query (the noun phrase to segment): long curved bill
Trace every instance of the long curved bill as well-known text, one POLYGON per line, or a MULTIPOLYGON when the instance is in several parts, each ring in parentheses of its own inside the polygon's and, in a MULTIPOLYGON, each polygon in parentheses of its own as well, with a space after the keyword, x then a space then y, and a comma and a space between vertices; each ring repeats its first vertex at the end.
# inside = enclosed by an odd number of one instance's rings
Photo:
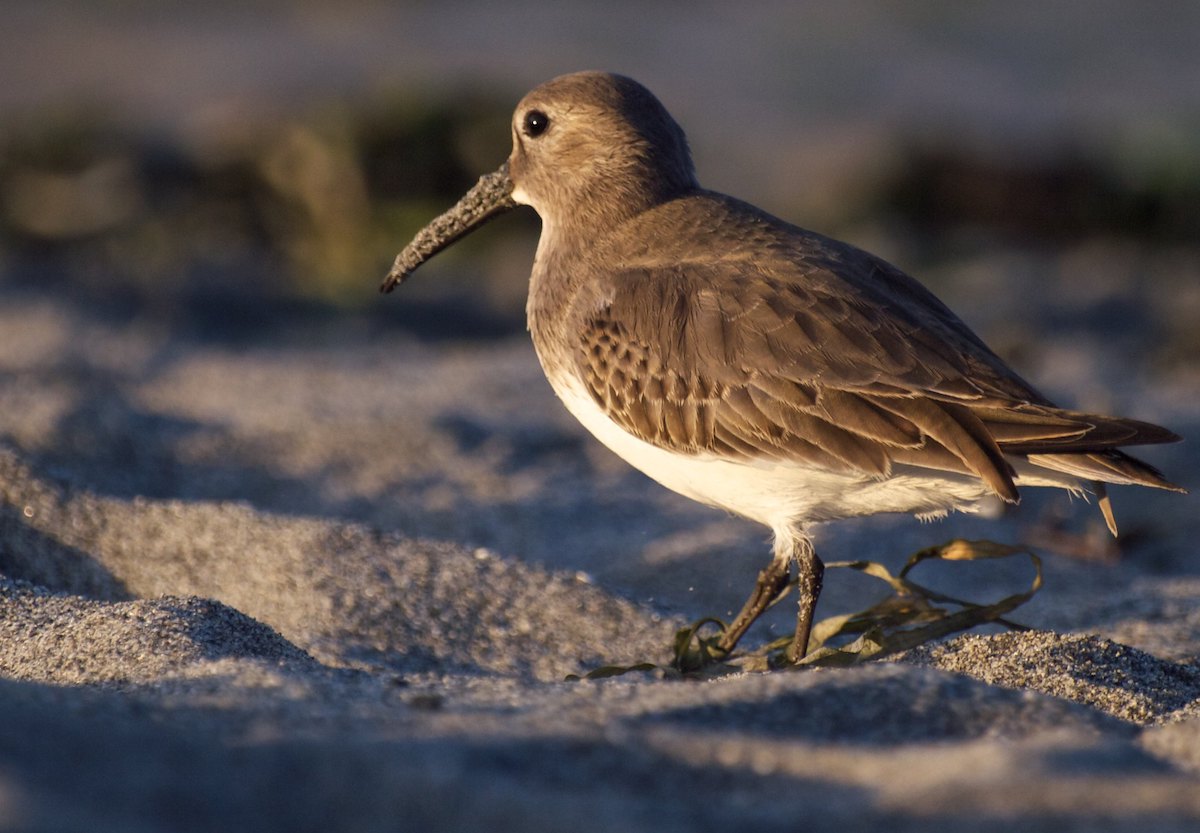
POLYGON ((481 178, 456 205, 435 219, 419 232, 399 254, 380 287, 380 292, 389 293, 423 263, 445 248, 468 234, 495 216, 517 206, 511 195, 513 188, 506 161, 498 170, 481 178))

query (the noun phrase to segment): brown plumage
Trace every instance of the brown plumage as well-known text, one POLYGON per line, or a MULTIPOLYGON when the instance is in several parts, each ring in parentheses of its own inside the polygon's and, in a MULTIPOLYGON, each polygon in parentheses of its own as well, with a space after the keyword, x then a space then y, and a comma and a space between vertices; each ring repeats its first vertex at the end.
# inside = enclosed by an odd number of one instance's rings
POLYGON ((683 132, 653 95, 631 79, 603 73, 579 73, 555 79, 529 93, 516 108, 510 159, 422 233, 399 255, 382 288, 391 290, 427 258, 493 216, 519 203, 533 206, 544 221, 530 286, 528 315, 533 341, 550 383, 573 415, 616 453, 675 491, 768 524, 775 532, 775 557, 721 644, 727 651, 782 588, 792 561, 799 565, 800 611, 789 659, 803 657, 823 571, 804 529, 808 522, 888 511, 930 515, 973 508, 989 493, 1015 503, 1020 485, 1052 486, 1096 494, 1109 527, 1116 531, 1105 482, 1182 491, 1152 467, 1122 452, 1122 446, 1171 442, 1179 438, 1155 424, 1059 409, 1018 376, 929 291, 897 268, 855 247, 788 224, 748 204, 698 187, 683 132))
POLYGON ((1018 500, 1010 457, 1021 457, 1037 466, 1100 481, 1179 490, 1152 467, 1116 450, 1119 446, 1173 442, 1178 436, 1150 423, 1058 409, 1010 369, 951 312, 902 272, 859 249, 780 222, 746 204, 703 191, 665 203, 625 224, 621 241, 636 238, 639 226, 682 225, 670 215, 706 218, 689 226, 695 236, 672 236, 640 261, 636 253, 602 253, 624 269, 599 271, 577 290, 567 316, 578 339, 574 362, 591 395, 622 428, 650 443, 679 452, 797 459, 824 467, 886 477, 895 462, 978 476, 1005 501, 1018 500), (717 257, 699 258, 711 250, 714 235, 724 243, 717 257), (872 276, 872 281, 844 281, 847 274, 872 276))

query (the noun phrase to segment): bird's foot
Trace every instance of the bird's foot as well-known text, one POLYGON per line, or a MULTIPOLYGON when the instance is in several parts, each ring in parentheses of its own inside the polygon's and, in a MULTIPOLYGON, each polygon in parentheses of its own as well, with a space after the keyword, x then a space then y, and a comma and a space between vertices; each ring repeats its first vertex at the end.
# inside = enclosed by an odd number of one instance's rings
POLYGON ((717 647, 727 655, 731 653, 750 626, 783 594, 789 583, 789 563, 775 558, 760 572, 753 592, 733 622, 720 636, 717 647))
POLYGON ((788 663, 793 665, 797 664, 807 655, 816 605, 823 586, 824 566, 819 557, 812 553, 809 558, 799 559, 797 581, 799 593, 799 609, 796 629, 792 640, 785 653, 785 658, 788 663))

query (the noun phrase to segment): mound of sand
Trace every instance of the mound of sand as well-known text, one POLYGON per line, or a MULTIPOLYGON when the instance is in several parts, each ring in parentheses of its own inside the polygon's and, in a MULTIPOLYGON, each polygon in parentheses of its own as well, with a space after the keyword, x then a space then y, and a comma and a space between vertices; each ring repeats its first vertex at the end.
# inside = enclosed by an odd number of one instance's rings
MULTIPOLYGON (((1017 616, 1038 631, 972 634, 865 667, 681 681, 652 670, 583 683, 563 679, 605 663, 664 662, 676 626, 738 605, 766 551, 761 530, 675 498, 594 447, 553 401, 524 338, 433 347, 358 323, 281 326, 250 346, 193 340, 26 292, 7 295, 0 313, 0 699, 0 827, 5 829, 168 830, 763 830, 1063 830, 1195 830, 1200 822, 1200 585, 1192 559, 1197 520, 1169 498, 1118 495, 1117 511, 1140 555, 1107 567, 1050 557, 1045 590, 1017 616)), ((1001 520, 954 519, 937 529, 887 519, 831 529, 822 542, 829 552, 895 557, 954 535, 1015 540, 1039 526, 1037 506, 1001 520)), ((955 594, 989 598, 1027 581, 1025 565, 1001 565, 950 584, 955 594)), ((862 595, 850 577, 830 572, 824 608, 852 607, 862 595)))

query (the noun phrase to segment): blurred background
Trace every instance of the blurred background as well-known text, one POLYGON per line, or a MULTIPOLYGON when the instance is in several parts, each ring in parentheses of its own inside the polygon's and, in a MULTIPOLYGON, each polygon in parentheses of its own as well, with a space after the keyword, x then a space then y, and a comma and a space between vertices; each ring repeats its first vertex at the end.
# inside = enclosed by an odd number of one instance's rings
MULTIPOLYGON (((3 0, 0 16, 0 437, 40 464, 112 495, 247 501, 269 511, 327 515, 488 546, 633 585, 652 575, 658 590, 683 582, 706 552, 745 550, 748 576, 765 551, 759 530, 725 521, 649 485, 588 442, 551 401, 523 332, 525 290, 539 224, 530 211, 512 212, 435 259, 397 294, 379 297, 378 281, 408 238, 508 155, 510 110, 526 90, 560 73, 593 67, 632 75, 656 93, 689 134, 701 183, 882 255, 925 282, 1027 377, 1062 404, 1160 421, 1187 435, 1200 429, 1200 10, 1196 2, 760 2, 406 2, 3 0), (573 528, 566 552, 546 528, 573 528), (613 549, 634 547, 633 561, 616 562, 613 549)), ((1116 509, 1131 542, 1141 526, 1171 527, 1185 549, 1145 558, 1183 564, 1198 530, 1184 498, 1121 492, 1116 509)), ((1197 442, 1145 454, 1193 488, 1197 442)), ((1060 549, 1112 554, 1097 513, 1088 508, 1088 544, 1059 540, 1060 549)))
MULTIPOLYGON (((1060 286, 1126 312, 1116 281, 1132 292, 1151 280, 1167 299, 1159 326, 1189 331, 1199 312, 1194 253, 1200 234, 1200 6, 1190 2, 810 3, 715 3, 343 2, 140 2, 136 0, 6 0, 0 7, 0 270, 6 283, 36 283, 110 306, 124 305, 187 317, 215 302, 236 322, 282 312, 256 303, 261 296, 312 308, 367 309, 428 330, 449 322, 458 336, 518 329, 537 218, 513 216, 442 257, 399 301, 374 297, 375 279, 411 234, 507 155, 510 108, 526 90, 557 73, 599 67, 632 75, 656 92, 689 133, 704 184, 757 203, 799 224, 851 240, 891 258, 941 291, 994 294, 981 315, 1008 315, 1025 296, 1008 285, 1024 277, 1052 295, 1060 286), (1014 274, 978 275, 1031 253, 1059 256, 1014 274), (447 299, 473 307, 466 323, 445 321, 447 299), (982 266, 973 258, 986 246, 1006 259, 982 266)), ((1155 337, 1166 352, 1196 345, 1155 337)))

